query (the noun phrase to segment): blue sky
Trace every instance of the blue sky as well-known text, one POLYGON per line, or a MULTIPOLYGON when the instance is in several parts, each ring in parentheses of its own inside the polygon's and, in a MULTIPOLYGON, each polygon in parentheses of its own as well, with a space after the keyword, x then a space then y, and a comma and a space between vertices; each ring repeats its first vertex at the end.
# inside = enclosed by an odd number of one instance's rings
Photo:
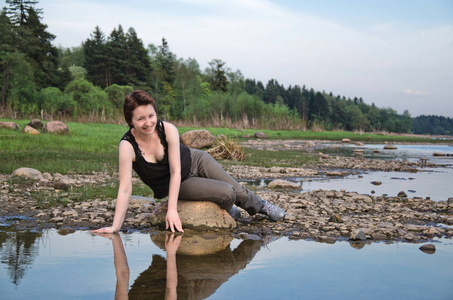
POLYGON ((279 1, 237 0, 126 0, 42 0, 36 7, 44 9, 43 22, 48 25, 48 31, 56 35, 55 45, 67 47, 79 46, 98 25, 107 36, 119 23, 126 29, 133 27, 146 46, 150 43, 160 45, 163 36, 167 39, 171 51, 181 58, 195 58, 203 70, 214 57, 223 60, 232 71, 240 70, 245 78, 260 80, 265 84, 273 78, 286 87, 298 85, 347 97, 362 97, 367 104, 375 103, 379 107, 391 107, 401 114, 407 108, 412 116, 431 114, 453 117, 453 1, 449 0, 369 0, 333 1, 283 0, 279 1))

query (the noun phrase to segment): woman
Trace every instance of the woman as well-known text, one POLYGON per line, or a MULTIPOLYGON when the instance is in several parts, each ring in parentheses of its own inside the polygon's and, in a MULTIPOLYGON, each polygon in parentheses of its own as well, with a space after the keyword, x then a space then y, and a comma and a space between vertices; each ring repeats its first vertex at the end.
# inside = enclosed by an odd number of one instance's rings
POLYGON ((136 172, 142 180, 146 184, 153 190, 155 198, 161 199, 168 196, 168 208, 166 218, 166 228, 173 232, 178 231, 183 232, 181 221, 177 211, 177 199, 213 201, 235 218, 240 214, 235 205, 243 208, 251 215, 258 213, 267 214, 273 221, 282 220, 286 214, 283 210, 262 199, 238 183, 206 152, 194 149, 190 149, 180 143, 178 129, 170 123, 158 120, 155 100, 145 91, 137 90, 126 96, 124 106, 124 117, 130 128, 120 141, 119 148, 119 187, 113 223, 111 227, 105 227, 94 231, 94 233, 115 233, 119 231, 124 221, 132 191, 132 169, 136 172))

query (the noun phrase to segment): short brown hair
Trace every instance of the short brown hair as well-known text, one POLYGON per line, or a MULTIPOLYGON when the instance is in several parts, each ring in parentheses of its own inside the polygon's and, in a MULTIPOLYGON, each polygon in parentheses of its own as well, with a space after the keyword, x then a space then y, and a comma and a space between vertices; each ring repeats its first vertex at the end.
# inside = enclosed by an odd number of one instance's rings
POLYGON ((156 103, 153 97, 152 97, 146 92, 142 90, 135 90, 130 94, 126 95, 124 103, 123 110, 125 120, 131 129, 133 127, 132 122, 133 111, 139 106, 143 105, 147 105, 151 104, 157 114, 157 110, 156 103))

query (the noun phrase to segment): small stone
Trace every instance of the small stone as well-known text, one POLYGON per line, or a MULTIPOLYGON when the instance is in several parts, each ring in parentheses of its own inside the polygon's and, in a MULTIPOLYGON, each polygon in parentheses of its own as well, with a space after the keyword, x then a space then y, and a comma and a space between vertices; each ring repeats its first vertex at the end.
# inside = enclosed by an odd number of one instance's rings
POLYGON ((371 184, 378 186, 382 184, 382 182, 380 181, 372 181, 371 184))
POLYGON ((447 154, 445 153, 433 153, 433 156, 447 156, 447 154))
POLYGON ((339 223, 343 223, 343 221, 339 215, 332 215, 328 221, 328 222, 339 223))
POLYGON ((74 233, 75 231, 75 229, 73 228, 62 228, 58 230, 58 234, 63 236, 74 233))
POLYGON ((337 171, 326 171, 325 174, 326 176, 333 177, 341 177, 345 176, 345 174, 341 172, 337 171))
POLYGON ((268 188, 275 189, 289 189, 298 190, 302 189, 301 186, 294 182, 292 182, 285 180, 279 179, 275 179, 268 184, 268 188))
POLYGON ((397 196, 402 198, 406 198, 407 196, 407 195, 404 191, 400 191, 397 196))
POLYGON ((52 181, 53 179, 52 175, 50 173, 46 172, 44 173, 42 173, 43 178, 47 180, 52 181))
POLYGON ((385 234, 379 233, 374 233, 376 234, 372 234, 372 238, 375 240, 387 240, 388 238, 385 234))
POLYGON ((267 139, 269 137, 263 132, 256 132, 254 135, 255 138, 263 139, 267 139))
POLYGON ((357 240, 362 241, 366 241, 366 234, 362 231, 364 230, 358 229, 353 229, 350 236, 350 240, 355 241, 357 240))
POLYGON ((434 254, 436 250, 436 249, 435 245, 431 244, 426 244, 422 246, 419 249, 423 252, 429 254, 434 254))
POLYGON ((384 149, 389 150, 395 150, 398 148, 396 146, 389 144, 387 145, 386 146, 385 144, 384 149))

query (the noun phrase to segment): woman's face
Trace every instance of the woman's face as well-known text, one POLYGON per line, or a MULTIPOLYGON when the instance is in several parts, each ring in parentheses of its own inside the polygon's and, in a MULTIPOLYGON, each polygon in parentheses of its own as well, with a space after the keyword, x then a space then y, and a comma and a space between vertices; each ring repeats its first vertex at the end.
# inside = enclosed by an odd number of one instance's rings
POLYGON ((153 107, 150 103, 149 105, 143 105, 139 106, 133 111, 132 122, 134 129, 140 133, 145 134, 151 134, 154 132, 157 121, 157 115, 153 107))

